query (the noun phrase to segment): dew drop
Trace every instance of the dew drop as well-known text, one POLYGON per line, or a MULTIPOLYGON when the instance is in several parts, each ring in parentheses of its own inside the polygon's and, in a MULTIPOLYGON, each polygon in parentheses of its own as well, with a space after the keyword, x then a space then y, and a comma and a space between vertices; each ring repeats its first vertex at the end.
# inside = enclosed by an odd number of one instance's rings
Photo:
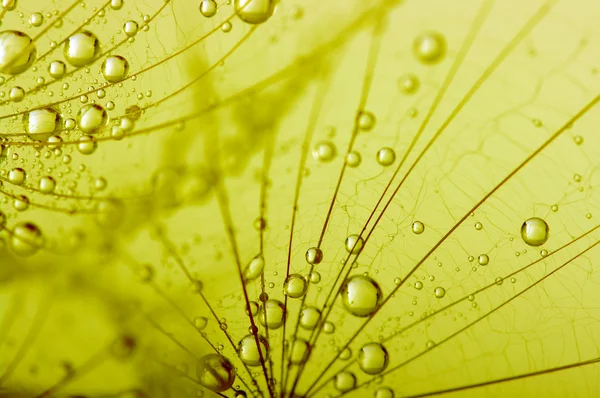
POLYGON ((368 111, 361 111, 358 116, 358 127, 360 131, 366 132, 371 131, 374 127, 376 123, 376 118, 374 114, 372 112, 368 111))
POLYGON ((306 258, 307 263, 315 265, 320 264, 323 258, 323 253, 321 249, 317 247, 312 247, 307 250, 307 251, 305 255, 305 260, 306 258))
POLYGON ((202 0, 200 3, 199 9, 201 13, 204 17, 210 18, 216 15, 218 7, 216 1, 214 0, 202 0))
POLYGON ((292 364, 299 365, 303 363, 307 360, 310 350, 310 346, 306 340, 299 338, 293 341, 292 349, 290 355, 290 361, 292 364))
POLYGON ((428 64, 435 64, 442 60, 445 55, 447 46, 444 36, 437 32, 427 31, 416 37, 413 44, 413 52, 417 59, 423 63, 428 64))
POLYGON ((544 244, 548 240, 549 236, 549 226, 544 220, 540 218, 535 217, 527 220, 522 224, 521 231, 521 237, 525 243, 531 246, 539 246, 544 244))
POLYGON ((42 13, 38 12, 33 12, 29 19, 29 22, 32 26, 37 27, 41 26, 43 22, 44 18, 42 13))
POLYGON ((51 108, 44 108, 42 109, 35 109, 28 112, 23 115, 23 122, 26 133, 36 139, 47 139, 55 130, 60 121, 60 114, 51 108))
POLYGON ((286 313, 284 304, 278 300, 270 299, 263 304, 260 308, 258 315, 259 320, 262 325, 266 326, 270 329, 277 329, 282 326, 285 319, 285 315, 286 313), (266 313, 266 325, 265 322, 265 311, 266 313))
POLYGON ((16 224, 12 232, 10 239, 10 247, 15 254, 25 257, 35 254, 43 245, 43 237, 39 228, 33 223, 26 222, 16 224))
POLYGON ((44 193, 49 193, 53 192, 56 186, 56 182, 54 178, 50 176, 45 176, 40 179, 39 184, 39 190, 44 193))
POLYGON ((12 87, 9 91, 9 99, 14 102, 19 102, 23 100, 25 95, 25 92, 23 88, 19 86, 14 86, 16 87, 12 87))
POLYGON ((319 320, 321 314, 319 310, 315 307, 310 306, 305 308, 301 311, 300 320, 300 326, 304 329, 309 330, 313 330, 316 326, 319 320))
POLYGON ((329 141, 320 141, 316 143, 316 144, 313 150, 313 157, 314 159, 324 163, 332 161, 335 157, 337 153, 335 145, 329 141))
POLYGON ((196 372, 198 381, 201 385, 214 392, 222 392, 230 388, 234 384, 236 373, 234 365, 225 357, 219 354, 213 354, 215 353, 206 355, 198 360, 196 372))
POLYGON ((393 164, 396 158, 396 156, 395 152, 392 148, 384 147, 386 148, 381 148, 377 153, 377 160, 379 164, 385 167, 393 164))
POLYGON ((73 66, 78 67, 86 66, 87 65, 94 61, 100 52, 100 44, 98 39, 94 34, 89 31, 81 31, 70 36, 65 43, 63 53, 67 62, 73 66))
POLYGON ((415 289, 420 290, 423 288, 423 283, 420 281, 416 281, 414 285, 415 289))
POLYGON ((81 137, 80 137, 78 141, 77 148, 80 153, 86 155, 92 154, 97 148, 97 144, 93 137, 89 136, 90 135, 85 135, 81 137))
POLYGON ((80 109, 77 115, 77 123, 79 128, 82 132, 90 134, 95 133, 98 129, 102 127, 106 124, 108 120, 108 116, 106 110, 102 106, 95 104, 87 104, 80 109))
POLYGON ((356 234, 352 234, 347 237, 345 241, 345 245, 346 251, 352 254, 356 254, 360 252, 363 248, 364 242, 363 238, 356 234))
POLYGON ((356 384, 356 378, 354 374, 346 371, 343 371, 335 375, 334 380, 334 385, 336 389, 342 392, 346 392, 351 390, 355 388, 356 384))
POLYGON ((123 6, 123 0, 111 0, 110 5, 110 7, 114 10, 120 10, 123 6))
POLYGON ((324 323, 322 328, 325 333, 330 334, 334 333, 335 331, 335 325, 332 323, 328 321, 324 322, 324 323))
POLYGON ((374 394, 374 398, 394 398, 394 392, 391 388, 387 387, 384 387, 377 389, 374 394))
POLYGON ((60 78, 64 76, 66 72, 66 65, 65 63, 61 61, 57 60, 53 61, 49 64, 48 71, 51 77, 56 78, 60 78))
POLYGON ((292 298, 299 298, 303 296, 307 291, 308 285, 306 278, 299 274, 290 274, 286 279, 284 283, 284 293, 288 296, 292 298))
POLYGON ((138 32, 139 26, 137 22, 132 20, 129 20, 124 23, 123 28, 123 32, 124 32, 126 36, 131 37, 135 36, 138 32))
POLYGON ((372 278, 362 275, 356 275, 347 279, 343 284, 341 290, 342 305, 353 315, 360 317, 366 317, 372 314, 378 309, 381 303, 383 295, 380 287, 372 278))
POLYGON ((358 363, 361 370, 370 375, 379 374, 385 370, 389 362, 389 356, 387 351, 383 345, 374 342, 363 345, 361 348, 358 355, 358 363))
POLYGON ((489 256, 486 254, 482 254, 478 256, 478 263, 483 266, 487 265, 489 262, 489 256))
POLYGON ((415 221, 412 225, 412 232, 418 235, 423 233, 425 228, 424 224, 423 223, 419 221, 415 221))
POLYGON ((243 21, 250 24, 260 24, 266 22, 273 14, 275 10, 277 2, 276 0, 234 0, 233 2, 235 14, 243 21))
POLYGON ((14 30, 0 31, 0 73, 14 75, 21 73, 28 69, 34 62, 36 55, 36 46, 29 36, 22 32, 14 30))
POLYGON ((442 287, 437 287, 434 289, 434 293, 437 298, 442 298, 445 296, 446 290, 442 287))
POLYGON ((262 254, 258 254, 251 260, 245 268, 243 274, 244 281, 248 282, 257 278, 260 276, 264 269, 265 263, 264 258, 262 254))
POLYGON ((106 58, 102 64, 101 69, 103 77, 109 82, 114 83, 121 81, 127 77, 129 70, 129 64, 127 60, 122 56, 114 55, 106 58))
POLYGON ((8 178, 9 182, 15 185, 20 185, 24 182, 26 177, 26 173, 24 169, 16 167, 9 171, 8 178))
POLYGON ((348 165, 349 166, 354 168, 359 166, 362 160, 361 154, 355 151, 352 151, 348 153, 346 157, 346 161, 348 165))
POLYGON ((399 91, 405 94, 414 94, 419 88, 420 84, 419 80, 416 75, 410 74, 406 74, 401 76, 398 81, 398 85, 399 91))
POLYGON ((258 350, 254 334, 248 334, 239 341, 238 348, 238 353, 241 360, 248 366, 257 366, 261 365, 261 352, 262 354, 262 359, 266 362, 269 348, 267 340, 261 335, 256 335, 258 342, 258 346, 260 346, 260 352, 258 350))

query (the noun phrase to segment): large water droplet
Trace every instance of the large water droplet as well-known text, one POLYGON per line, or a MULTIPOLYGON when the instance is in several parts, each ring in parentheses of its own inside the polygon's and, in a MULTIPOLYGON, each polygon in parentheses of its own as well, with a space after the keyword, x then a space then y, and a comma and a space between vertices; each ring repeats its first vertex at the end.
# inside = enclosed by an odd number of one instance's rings
POLYGON ((364 244, 364 242, 363 238, 356 234, 352 234, 347 237, 345 241, 345 247, 348 252, 352 254, 356 254, 360 252, 364 244))
POLYGON ((105 59, 101 67, 101 71, 104 78, 109 82, 115 83, 120 81, 126 78, 128 74, 129 70, 129 63, 125 58, 121 56, 116 55, 114 56, 110 56, 105 59))
POLYGON ((386 148, 381 148, 377 153, 377 162, 381 165, 385 167, 385 166, 389 166, 395 162, 396 156, 395 152, 392 148, 384 147, 386 148))
POLYGON ((31 38, 23 32, 12 30, 0 32, 0 73, 15 75, 23 72, 29 68, 35 60, 36 54, 36 48, 31 38))
POLYGON ((306 292, 308 285, 306 278, 299 274, 290 274, 286 279, 284 283, 284 293, 292 298, 299 298, 303 296, 306 292))
POLYGON ((309 350, 310 346, 306 340, 299 338, 293 341, 292 349, 290 355, 290 363, 297 365, 304 363, 307 359, 309 354, 309 350))
POLYGON ((317 308, 312 306, 308 306, 301 311, 300 320, 300 325, 303 329, 310 330, 314 329, 318 323, 320 316, 320 312, 317 308))
POLYGON ((22 256, 30 256, 36 253, 43 245, 43 237, 39 228, 33 223, 26 222, 17 224, 13 229, 10 240, 10 247, 15 254, 22 256))
POLYGON ((343 306, 353 315, 361 317, 367 317, 376 311, 380 306, 383 296, 382 292, 378 284, 370 277, 362 275, 355 275, 346 280, 342 286, 341 294, 343 306))
POLYGON ((92 33, 88 31, 81 31, 70 36, 65 43, 63 54, 68 63, 76 67, 81 67, 89 64, 94 61, 99 54, 100 50, 100 44, 98 38, 92 33))
POLYGON ((236 15, 243 21, 250 24, 260 24, 266 22, 274 13, 277 2, 276 0, 234 0, 233 4, 236 15))
POLYGON ((204 356, 198 361, 196 371, 198 382, 203 386, 214 392, 222 392, 230 388, 234 384, 236 373, 235 368, 231 362, 224 356, 217 354, 209 354, 204 356))
POLYGON ((80 109, 77 115, 77 121, 79 128, 82 132, 90 134, 97 132, 95 131, 107 124, 108 116, 106 110, 102 106, 95 104, 87 104, 80 109))
POLYGON ((52 108, 45 108, 43 109, 35 109, 28 112, 23 115, 23 122, 25 131, 29 134, 31 138, 39 140, 45 140, 55 131, 57 126, 60 122, 60 114, 52 108))
POLYGON ((204 17, 210 18, 216 15, 218 8, 217 4, 215 0, 202 0, 200 3, 199 9, 201 13, 204 17))
POLYGON ((323 258, 323 253, 321 249, 317 247, 312 247, 307 250, 307 251, 305 255, 305 258, 308 263, 314 265, 321 263, 321 262, 323 258))
POLYGON ((346 371, 339 372, 334 378, 334 384, 335 388, 342 392, 346 392, 351 390, 355 388, 356 384, 356 378, 354 374, 346 371))
POLYGON ((415 55, 418 60, 426 64, 434 64, 440 62, 445 56, 447 44, 444 36, 437 32, 428 31, 418 35, 413 44, 413 50, 415 55))
POLYGON ((260 276, 264 269, 265 263, 264 258, 262 254, 258 254, 248 263, 244 270, 243 275, 244 281, 250 281, 255 279, 260 276))
POLYGON ((373 375, 383 372, 388 365, 389 359, 388 353, 384 346, 375 342, 363 345, 358 354, 358 363, 361 370, 368 374, 373 375))
POLYGON ((270 329, 276 329, 282 326, 285 319, 286 312, 284 304, 280 300, 270 299, 261 306, 258 314, 258 318, 260 322, 263 326, 266 326, 270 329), (266 313, 266 325, 265 322, 265 311, 266 313))
POLYGON ((522 224, 521 231, 521 237, 525 243, 531 246, 539 246, 544 244, 548 240, 549 236, 549 226, 544 220, 540 218, 535 217, 527 220, 522 224))
POLYGON ((258 342, 260 347, 261 353, 260 354, 253 334, 248 334, 239 342, 238 347, 238 353, 240 358, 246 365, 251 366, 257 366, 261 365, 261 354, 262 352, 262 358, 266 363, 269 346, 267 340, 261 335, 257 335, 258 342))

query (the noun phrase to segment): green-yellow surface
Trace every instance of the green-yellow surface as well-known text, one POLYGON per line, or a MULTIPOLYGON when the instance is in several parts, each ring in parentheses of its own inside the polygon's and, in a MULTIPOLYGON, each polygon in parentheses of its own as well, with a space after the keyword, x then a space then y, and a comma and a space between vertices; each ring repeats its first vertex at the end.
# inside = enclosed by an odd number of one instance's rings
POLYGON ((2 136, 0 204, 0 397, 206 397, 220 396, 375 397, 441 396, 448 397, 600 397, 600 248, 600 133, 600 3, 594 0, 372 0, 216 0, 3 0, 0 6, 0 132, 2 136), (226 361, 204 355, 223 354, 235 368, 235 379, 228 389, 226 361))

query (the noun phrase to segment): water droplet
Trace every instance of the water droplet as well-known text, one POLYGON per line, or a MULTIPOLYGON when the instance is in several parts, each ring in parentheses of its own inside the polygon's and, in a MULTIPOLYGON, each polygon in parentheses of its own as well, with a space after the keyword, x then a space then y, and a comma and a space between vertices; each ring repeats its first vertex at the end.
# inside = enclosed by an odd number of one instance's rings
POLYGON ((480 222, 476 222, 474 226, 476 230, 481 230, 483 227, 482 223, 480 222))
POLYGON ((521 237, 525 243, 531 246, 539 246, 544 244, 548 240, 549 236, 549 227, 547 223, 540 218, 535 217, 527 220, 522 224, 521 231, 521 237))
POLYGON ((88 31, 81 31, 70 36, 65 43, 63 53, 67 62, 73 66, 78 67, 86 66, 87 65, 94 61, 100 52, 100 44, 98 38, 92 33, 88 31))
POLYGON ((290 274, 286 279, 284 283, 284 293, 292 298, 300 298, 306 293, 308 286, 307 280, 302 275, 298 274, 290 274))
POLYGON ((233 3, 236 15, 243 21, 250 24, 260 24, 266 22, 273 14, 275 10, 277 2, 276 0, 234 0, 233 3))
POLYGON ((420 281, 416 281, 414 285, 415 289, 420 290, 423 288, 423 283, 420 281))
POLYGON ((199 9, 201 13, 204 17, 210 18, 216 15, 218 7, 216 1, 214 0, 202 0, 200 3, 199 9))
POLYGON ((10 239, 10 247, 15 254, 22 256, 30 256, 36 253, 43 245, 43 237, 39 228, 33 223, 26 222, 16 224, 12 232, 10 239))
POLYGON ((257 366, 261 365, 261 352, 263 361, 267 361, 267 356, 269 348, 267 340, 261 335, 256 335, 258 342, 258 346, 260 346, 260 353, 255 340, 255 335, 249 334, 240 340, 238 347, 238 353, 241 360, 248 366, 257 366))
POLYGON ((203 329, 207 326, 208 322, 208 320, 206 317, 200 316, 201 317, 196 317, 194 320, 194 325, 198 330, 202 330, 203 329))
POLYGON ((90 135, 85 135, 81 137, 80 137, 78 141, 77 148, 80 153, 86 155, 92 154, 97 148, 97 144, 93 137, 89 136, 90 135))
POLYGON ((114 10, 120 10, 123 6, 123 0, 111 0, 110 5, 110 7, 114 10))
POLYGON ((341 291, 342 303, 346 310, 355 316, 366 317, 375 312, 380 306, 383 296, 382 292, 378 284, 370 277, 362 275, 356 275, 349 278, 343 283, 341 291))
POLYGON ((478 256, 478 263, 483 266, 487 265, 489 262, 489 256, 486 254, 482 254, 478 256))
POLYGON ((419 88, 420 84, 419 80, 416 75, 410 74, 405 74, 399 78, 398 83, 398 87, 400 91, 405 94, 412 94, 416 92, 419 88))
POLYGON ((10 170, 8 175, 8 179, 12 184, 16 185, 20 185, 24 182, 26 177, 26 173, 24 169, 20 168, 15 168, 11 170, 10 170))
POLYGON ((204 356, 198 360, 196 372, 198 381, 201 385, 214 392, 222 392, 230 388, 234 384, 236 373, 234 365, 225 357, 221 355, 212 353, 204 356))
POLYGON ((419 61, 426 64, 435 64, 442 60, 445 55, 447 46, 444 36, 437 32, 429 31, 421 34, 414 39, 413 48, 414 54, 419 61))
POLYGON ((81 131, 85 133, 91 134, 96 133, 98 129, 102 127, 106 124, 108 120, 108 116, 106 110, 102 106, 95 104, 87 104, 80 109, 77 115, 77 123, 81 131))
POLYGON ((53 61, 49 64, 48 71, 51 77, 56 78, 60 78, 64 76, 66 72, 66 65, 65 63, 61 61, 57 60, 53 61))
POLYGON ((395 152, 392 148, 384 147, 386 148, 381 148, 377 153, 377 160, 380 165, 385 166, 389 166, 395 162, 396 156, 395 152))
POLYGON ((367 343, 361 347, 358 356, 358 364, 362 371, 370 375, 378 374, 384 371, 388 365, 389 359, 388 353, 384 346, 378 343, 367 343))
POLYGON ((372 112, 366 111, 361 111, 358 116, 358 127, 360 131, 366 132, 371 131, 374 127, 376 123, 376 118, 372 112))
POLYGON ((383 387, 377 389, 374 394, 374 398, 393 398, 395 397, 394 392, 391 388, 387 387, 383 387))
POLYGON ((361 154, 355 151, 352 151, 348 153, 346 157, 346 161, 348 165, 349 166, 354 168, 359 166, 362 160, 361 154))
POLYGON ((43 14, 42 14, 39 12, 33 12, 29 19, 30 24, 35 27, 38 27, 42 25, 44 19, 43 14))
POLYGON ((121 56, 116 55, 107 57, 102 64, 101 69, 103 77, 109 82, 113 83, 118 82, 126 78, 128 74, 129 70, 129 63, 125 58, 121 56))
POLYGON ((413 233, 417 234, 422 234, 424 231, 425 227, 423 223, 419 221, 415 221, 412 225, 412 229, 413 233))
POLYGON ((313 265, 320 264, 323 258, 323 253, 321 249, 317 247, 312 247, 307 250, 307 251, 305 255, 305 258, 308 263, 313 265))
POLYGON ((314 284, 319 283, 321 279, 321 275, 318 272, 314 271, 310 274, 310 282, 314 284))
POLYGON ((307 330, 313 330, 316 326, 319 320, 321 314, 319 310, 315 307, 310 306, 305 308, 301 311, 300 320, 300 326, 307 330))
POLYGON ((39 190, 44 193, 49 193, 53 192, 56 186, 56 182, 54 178, 50 176, 45 176, 40 179, 39 184, 39 190))
POLYGON ((264 269, 265 263, 264 257, 260 253, 251 260, 245 268, 243 273, 244 281, 248 282, 257 278, 260 276, 264 269))
POLYGON ((578 135, 574 137, 573 138, 576 145, 582 145, 584 141, 584 138, 582 136, 578 135))
POLYGON ((352 254, 356 254, 360 252, 363 248, 364 242, 363 238, 356 234, 352 234, 347 237, 345 241, 345 247, 347 251, 348 252, 352 254))
POLYGON ((132 37, 136 35, 138 31, 139 27, 138 23, 137 22, 132 20, 129 20, 124 23, 123 27, 123 31, 128 37, 132 37))
POLYGON ((266 326, 270 329, 276 329, 282 326, 285 319, 286 312, 284 304, 278 300, 271 299, 266 302, 261 306, 258 314, 258 318, 260 322, 263 326, 266 326), (265 322, 265 308, 266 310, 266 325, 265 322))
POLYGON ((290 363, 297 365, 304 363, 307 359, 310 351, 310 347, 307 341, 298 337, 293 343, 292 348, 290 355, 290 363))
POLYGON ((332 161, 335 157, 337 152, 335 146, 332 142, 328 141, 320 141, 316 143, 316 144, 313 150, 313 158, 321 162, 328 162, 332 161))
POLYGON ((346 392, 351 390, 355 388, 356 384, 356 378, 354 374, 346 371, 339 372, 334 378, 334 384, 335 388, 342 392, 346 392))
POLYGON ((29 36, 22 32, 14 30, 0 31, 0 73, 14 75, 21 73, 28 69, 34 62, 36 55, 36 46, 29 36))
POLYGON ((442 298, 445 296, 446 290, 442 287, 436 287, 434 291, 435 296, 438 298, 442 298))
POLYGON ((19 86, 14 86, 16 87, 12 87, 9 91, 9 96, 10 100, 15 102, 19 102, 23 100, 25 95, 25 92, 23 88, 19 86))
POLYGON ((328 321, 326 321, 325 323, 324 321, 323 328, 322 326, 324 332, 328 334, 331 334, 335 332, 335 325, 332 323, 328 321))
POLYGON ((60 114, 51 108, 44 108, 42 109, 35 109, 24 114, 23 117, 24 130, 31 136, 31 138, 43 140, 47 139, 55 130, 60 121, 60 114))

